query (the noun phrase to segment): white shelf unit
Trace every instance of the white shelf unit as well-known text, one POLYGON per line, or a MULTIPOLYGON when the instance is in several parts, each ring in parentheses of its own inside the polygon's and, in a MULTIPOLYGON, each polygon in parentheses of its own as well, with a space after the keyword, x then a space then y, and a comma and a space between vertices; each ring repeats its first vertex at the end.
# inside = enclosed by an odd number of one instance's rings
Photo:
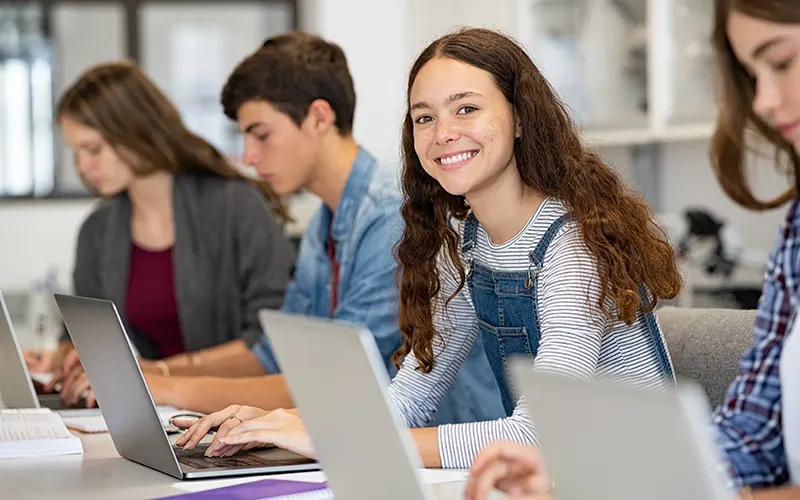
POLYGON ((576 119, 583 129, 586 143, 593 146, 622 146, 704 140, 710 138, 714 128, 715 106, 711 82, 713 63, 710 41, 713 2, 708 0, 542 0, 517 0, 516 35, 570 108, 574 110, 576 119))
POLYGON ((711 122, 704 124, 673 126, 663 128, 645 127, 625 129, 595 130, 589 129, 584 131, 583 136, 585 143, 590 146, 629 146, 656 143, 704 140, 709 139, 713 133, 714 126, 711 122))

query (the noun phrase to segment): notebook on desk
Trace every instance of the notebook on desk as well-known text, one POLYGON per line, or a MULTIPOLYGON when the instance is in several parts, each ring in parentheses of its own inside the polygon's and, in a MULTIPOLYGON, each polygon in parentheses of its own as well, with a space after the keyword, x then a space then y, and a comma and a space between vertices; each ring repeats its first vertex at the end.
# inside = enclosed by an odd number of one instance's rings
POLYGON ((81 440, 69 433, 59 415, 48 409, 6 409, 0 411, 0 459, 41 457, 48 456, 75 454, 82 454, 83 450, 81 440))
POLYGON ((160 500, 210 500, 224 498, 234 498, 238 500, 327 500, 333 498, 332 493, 325 483, 284 480, 266 479, 202 491, 180 494, 175 496, 165 497, 160 500))

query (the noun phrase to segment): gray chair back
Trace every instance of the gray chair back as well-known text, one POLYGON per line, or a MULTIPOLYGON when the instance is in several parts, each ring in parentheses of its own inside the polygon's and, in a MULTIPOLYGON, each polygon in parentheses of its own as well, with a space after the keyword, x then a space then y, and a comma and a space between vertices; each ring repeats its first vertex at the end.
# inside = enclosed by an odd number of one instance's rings
POLYGON ((712 409, 722 402, 729 386, 738 374, 739 360, 744 351, 753 344, 753 331, 756 314, 755 310, 684 308, 669 306, 659 308, 656 313, 668 347, 677 377, 692 379, 706 391, 712 409))

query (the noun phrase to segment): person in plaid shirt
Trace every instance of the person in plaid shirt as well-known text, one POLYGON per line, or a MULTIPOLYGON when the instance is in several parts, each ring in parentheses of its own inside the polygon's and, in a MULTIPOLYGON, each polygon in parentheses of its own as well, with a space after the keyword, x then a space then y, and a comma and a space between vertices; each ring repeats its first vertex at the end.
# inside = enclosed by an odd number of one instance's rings
MULTIPOLYGON (((798 179, 800 143, 800 3, 777 0, 718 0, 715 32, 713 38, 719 66, 722 95, 720 120, 712 142, 711 159, 722 187, 733 200, 747 209, 760 210, 774 208, 792 201, 769 258, 755 325, 754 344, 741 358, 740 373, 731 385, 725 401, 715 412, 712 419, 716 441, 727 461, 733 487, 745 491, 782 485, 791 479, 783 426, 783 399, 790 396, 781 391, 781 359, 798 304, 798 280, 800 276, 800 208, 795 186, 778 198, 767 202, 756 199, 746 181, 745 127, 750 127, 777 148, 784 166, 798 179)), ((794 477, 795 483, 800 485, 800 477, 794 477)), ((790 397, 800 400, 799 394, 790 397)))

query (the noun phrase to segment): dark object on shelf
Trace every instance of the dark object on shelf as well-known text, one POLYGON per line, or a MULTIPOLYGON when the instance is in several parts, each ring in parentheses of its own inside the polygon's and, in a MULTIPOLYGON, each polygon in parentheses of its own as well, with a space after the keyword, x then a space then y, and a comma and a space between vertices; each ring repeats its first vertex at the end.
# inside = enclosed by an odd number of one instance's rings
POLYGON ((728 257, 724 243, 721 237, 721 231, 724 225, 707 211, 696 209, 690 209, 684 212, 684 216, 687 222, 687 231, 678 244, 678 252, 679 258, 685 258, 695 242, 711 239, 714 243, 714 248, 711 254, 706 259, 704 265, 707 274, 719 274, 725 277, 730 277, 738 262, 728 257))

